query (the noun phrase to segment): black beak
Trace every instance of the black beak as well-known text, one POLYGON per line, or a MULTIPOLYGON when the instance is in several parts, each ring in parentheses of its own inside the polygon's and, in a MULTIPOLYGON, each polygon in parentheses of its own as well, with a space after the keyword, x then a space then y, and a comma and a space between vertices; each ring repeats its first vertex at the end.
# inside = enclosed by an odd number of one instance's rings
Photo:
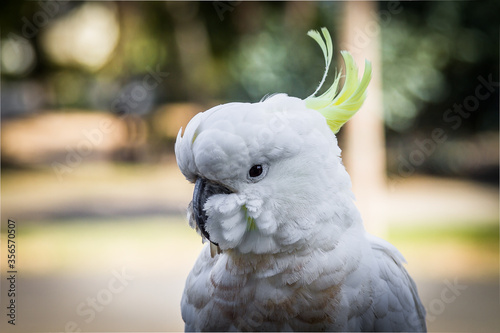
POLYGON ((212 241, 209 234, 205 228, 205 225, 208 219, 208 217, 204 209, 204 206, 209 197, 216 194, 228 194, 232 193, 230 190, 223 186, 200 177, 198 177, 196 181, 193 196, 193 212, 197 226, 201 231, 204 237, 215 245, 219 245, 212 241))

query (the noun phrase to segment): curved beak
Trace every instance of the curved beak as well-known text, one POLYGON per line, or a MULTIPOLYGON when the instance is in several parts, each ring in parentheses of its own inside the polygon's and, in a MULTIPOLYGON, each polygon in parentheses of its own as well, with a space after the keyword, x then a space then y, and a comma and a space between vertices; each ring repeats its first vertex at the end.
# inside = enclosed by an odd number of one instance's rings
POLYGON ((201 231, 203 236, 208 240, 215 245, 219 245, 210 239, 210 236, 205 227, 208 217, 204 208, 205 204, 210 196, 217 194, 229 194, 233 192, 221 185, 213 182, 199 176, 196 181, 193 196, 193 206, 193 212, 196 223, 198 227, 201 231))

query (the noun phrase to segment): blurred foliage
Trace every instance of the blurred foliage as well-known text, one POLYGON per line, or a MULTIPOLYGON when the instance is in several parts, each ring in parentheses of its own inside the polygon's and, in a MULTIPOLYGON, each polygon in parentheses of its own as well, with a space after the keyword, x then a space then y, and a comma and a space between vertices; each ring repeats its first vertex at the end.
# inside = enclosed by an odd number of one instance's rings
POLYGON ((492 221, 481 226, 477 226, 475 220, 468 223, 469 227, 463 226, 456 227, 456 220, 449 224, 454 226, 453 228, 447 227, 445 221, 436 221, 435 226, 423 228, 413 227, 392 227, 389 231, 389 239, 396 239, 401 242, 416 243, 437 243, 449 240, 456 240, 462 242, 468 242, 485 246, 499 246, 499 236, 498 221, 492 221))
POLYGON ((492 225, 477 226, 475 221, 470 221, 468 226, 457 226, 455 222, 447 226, 443 225, 443 221, 436 221, 436 226, 431 226, 424 222, 425 228, 416 225, 411 227, 397 226, 389 229, 387 239, 401 251, 408 262, 407 270, 415 278, 424 276, 442 280, 450 276, 460 277, 460 279, 467 280, 473 279, 485 281, 490 279, 497 280, 499 268, 499 246, 498 221, 492 221, 492 225))
MULTIPOLYGON (((187 227, 183 216, 149 216, 146 220, 142 217, 112 218, 99 218, 85 219, 79 218, 55 220, 25 220, 18 230, 18 241, 26 245, 22 250, 25 260, 23 264, 23 272, 25 276, 39 275, 44 276, 65 276, 76 274, 81 277, 105 272, 114 265, 118 266, 126 263, 131 271, 163 272, 166 268, 173 271, 183 270, 187 276, 191 263, 195 260, 202 246, 200 238, 191 228, 187 227), (181 254, 177 249, 183 249, 181 254)), ((2 242, 6 239, 6 233, 2 232, 2 242)))
MULTIPOLYGON (((132 2, 100 3, 41 1, 2 2, 0 14, 2 42, 13 39, 35 48, 34 66, 26 66, 26 71, 11 73, 4 62, 2 78, 6 83, 34 79, 45 87, 48 95, 40 107, 73 107, 110 109, 114 99, 129 82, 142 79, 149 71, 159 69, 169 73, 169 78, 154 91, 155 103, 171 101, 247 100, 256 102, 269 93, 282 92, 301 97, 307 96, 313 89, 323 68, 321 55, 312 41, 305 37, 305 31, 325 25, 335 34, 342 20, 342 2, 132 2), (85 6, 100 9, 101 16, 116 15, 119 23, 119 41, 103 65, 91 68, 72 62, 60 64, 49 51, 47 37, 57 24, 65 23, 70 38, 77 38, 98 23, 86 23, 78 14, 85 6), (72 17, 80 18, 81 22, 70 22, 72 17)), ((385 111, 386 123, 389 129, 402 132, 417 126, 433 123, 447 108, 474 92, 477 76, 493 73, 498 82, 498 33, 500 4, 496 1, 474 2, 443 2, 405 2, 401 4, 403 10, 381 22, 385 111)), ((486 101, 482 112, 474 114, 462 131, 496 129, 498 125, 498 98, 491 98, 486 101)), ((64 40, 56 40, 54 45, 64 52, 64 40)), ((388 5, 383 1, 379 6, 382 12, 388 5)), ((87 44, 94 48, 98 36, 93 36, 94 43, 87 44)), ((109 27, 101 36, 111 33, 109 27)))
MULTIPOLYGON (((122 116, 128 114, 144 117, 151 127, 163 105, 188 102, 207 107, 223 102, 234 101, 256 102, 268 94, 280 92, 303 98, 313 92, 324 69, 322 54, 312 39, 305 37, 308 30, 326 26, 335 38, 335 50, 340 50, 344 10, 342 2, 249 2, 227 1, 185 2, 181 1, 161 2, 6 1, 0 4, 2 85, 2 117, 16 117, 51 109, 61 112, 76 108, 83 110, 102 110, 122 116)), ((380 2, 378 11, 371 16, 379 19, 380 31, 385 125, 390 160, 397 161, 396 154, 407 156, 415 149, 414 137, 428 138, 434 128, 447 126, 452 161, 475 151, 483 145, 468 145, 468 153, 463 155, 462 145, 453 140, 490 132, 498 133, 498 86, 487 99, 480 101, 478 112, 473 112, 457 129, 449 130, 449 124, 443 121, 445 112, 475 94, 479 76, 498 82, 500 2, 495 1, 400 2, 401 11, 387 14, 392 2, 380 2)), ((456 174, 452 167, 442 167, 441 157, 451 155, 442 146, 419 169, 431 172, 456 174)), ((485 149, 481 154, 491 156, 485 149)))
MULTIPOLYGON (((493 81, 498 82, 499 36, 499 20, 500 3, 496 1, 477 2, 448 1, 444 2, 433 2, 403 3, 404 9, 390 24, 383 26, 382 41, 385 112, 386 123, 391 130, 402 132, 418 127, 427 127, 442 123, 443 113, 457 103, 462 103, 467 96, 474 95, 476 86, 480 83, 476 78, 481 75, 485 77, 493 73, 493 81)), ((458 131, 464 133, 487 130, 498 130, 498 89, 494 95, 481 103, 481 112, 473 113, 458 131)))

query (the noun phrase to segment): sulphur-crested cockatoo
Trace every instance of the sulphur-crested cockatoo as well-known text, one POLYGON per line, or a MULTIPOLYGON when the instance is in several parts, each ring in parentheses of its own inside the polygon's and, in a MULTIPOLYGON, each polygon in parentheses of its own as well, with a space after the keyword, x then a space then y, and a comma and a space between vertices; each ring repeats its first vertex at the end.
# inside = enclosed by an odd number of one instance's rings
POLYGON ((361 81, 352 56, 347 51, 341 53, 346 66, 343 89, 337 89, 342 75, 336 76, 332 85, 324 94, 316 95, 324 81, 332 58, 332 42, 328 31, 322 28, 323 38, 317 30, 308 32, 322 48, 326 63, 326 70, 318 89, 305 100, 281 94, 270 95, 257 103, 231 103, 220 105, 197 115, 188 123, 183 135, 179 132, 175 146, 177 163, 184 176, 195 185, 193 199, 188 209, 189 224, 198 230, 206 244, 187 279, 181 305, 186 331, 426 331, 425 311, 420 302, 415 284, 403 266, 404 259, 394 246, 365 232, 360 215, 353 202, 350 179, 342 163, 335 133, 359 109, 365 98, 365 92, 371 77, 371 65, 367 61, 361 81))

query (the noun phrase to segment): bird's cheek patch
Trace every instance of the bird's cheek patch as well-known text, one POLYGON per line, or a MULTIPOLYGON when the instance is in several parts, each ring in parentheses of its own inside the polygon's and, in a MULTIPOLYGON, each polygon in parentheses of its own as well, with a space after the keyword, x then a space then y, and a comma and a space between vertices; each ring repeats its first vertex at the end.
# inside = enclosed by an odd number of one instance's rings
POLYGON ((265 212, 264 210, 256 220, 257 227, 260 232, 264 235, 270 235, 275 233, 277 229, 277 222, 270 210, 266 210, 265 212))
POLYGON ((258 218, 260 214, 263 203, 263 200, 259 198, 251 198, 250 200, 249 198, 245 204, 245 206, 248 211, 249 215, 253 218, 258 218))
POLYGON ((233 193, 228 195, 221 196, 211 203, 210 209, 215 211, 220 214, 228 216, 236 214, 241 208, 244 202, 238 194, 233 193))
POLYGON ((208 216, 208 221, 206 225, 207 230, 213 240, 219 244, 220 248, 224 250, 230 248, 236 247, 241 241, 245 233, 246 229, 245 215, 241 207, 240 198, 235 194, 228 195, 215 195, 209 198, 205 205, 205 209, 208 216))

